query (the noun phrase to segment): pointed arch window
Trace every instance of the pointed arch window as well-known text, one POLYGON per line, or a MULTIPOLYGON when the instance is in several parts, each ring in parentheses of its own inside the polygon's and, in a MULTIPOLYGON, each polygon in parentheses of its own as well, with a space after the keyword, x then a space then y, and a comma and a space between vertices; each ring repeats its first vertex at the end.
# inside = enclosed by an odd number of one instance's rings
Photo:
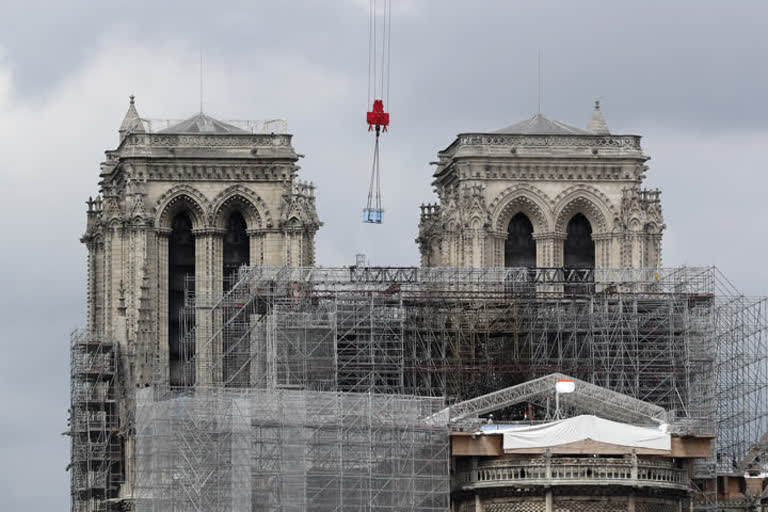
POLYGON ((194 365, 189 364, 195 354, 195 339, 184 339, 183 332, 193 332, 194 312, 188 315, 184 307, 185 301, 185 292, 194 293, 194 280, 188 279, 195 277, 195 242, 192 230, 192 222, 187 212, 181 212, 174 217, 171 224, 171 233, 168 246, 168 306, 169 378, 171 386, 182 386, 193 385, 195 380, 194 365))
POLYGON ((505 254, 504 265, 507 267, 536 267, 536 246, 533 237, 533 226, 529 218, 524 213, 517 213, 510 221, 508 225, 508 232, 505 244, 505 254))
POLYGON ((578 213, 572 217, 567 226, 567 236, 564 245, 564 266, 567 268, 595 268, 595 245, 592 239, 592 226, 588 219, 582 214, 578 213))
MULTIPOLYGON (((230 387, 245 387, 249 385, 251 347, 248 332, 248 314, 246 310, 236 309, 226 312, 222 320, 223 359, 224 357, 222 378, 225 386, 230 387)), ((240 211, 234 211, 226 218, 226 226, 223 238, 223 291, 227 292, 236 284, 238 271, 241 266, 250 264, 250 253, 249 240, 245 218, 240 211)))
POLYGON ((249 265, 250 261, 250 248, 246 222, 241 212, 235 211, 227 217, 226 229, 223 241, 223 263, 224 291, 228 291, 234 283, 236 279, 238 269, 244 265, 249 265))

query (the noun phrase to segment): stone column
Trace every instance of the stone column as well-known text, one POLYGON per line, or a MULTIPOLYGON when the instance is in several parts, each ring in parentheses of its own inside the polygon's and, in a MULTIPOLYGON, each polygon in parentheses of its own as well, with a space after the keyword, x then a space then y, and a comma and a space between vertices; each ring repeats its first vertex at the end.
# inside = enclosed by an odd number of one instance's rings
POLYGON ((92 334, 97 332, 97 313, 99 309, 97 305, 98 301, 98 295, 96 285, 99 280, 97 273, 97 261, 100 256, 100 252, 98 248, 99 244, 93 240, 89 240, 86 244, 87 250, 87 307, 88 331, 92 334))
POLYGON ((660 231, 660 233, 654 233, 652 236, 654 243, 655 255, 654 262, 655 266, 660 267, 662 266, 663 259, 662 243, 662 239, 663 235, 660 231))
POLYGON ((127 347, 125 335, 125 311, 120 311, 124 304, 125 287, 131 283, 128 277, 128 267, 126 263, 126 250, 128 246, 127 239, 130 231, 121 223, 113 222, 110 229, 111 236, 110 267, 110 277, 108 281, 110 302, 109 307, 109 324, 110 334, 116 338, 123 353, 127 353, 127 347))
MULTIPOLYGON (((474 494, 474 512, 483 512, 484 510, 482 500, 479 494, 477 489, 475 489, 474 494)), ((472 457, 470 464, 470 468, 472 475, 476 474, 477 469, 478 465, 477 457, 472 457)), ((473 477, 472 480, 473 482, 475 477, 473 477)))
POLYGON ((266 234, 263 229, 250 229, 246 231, 249 238, 249 249, 250 257, 249 266, 261 266, 265 264, 264 261, 265 256, 264 251, 264 242, 266 234))
POLYGON ((464 236, 464 262, 465 266, 474 268, 483 267, 483 262, 482 235, 480 229, 475 229, 471 228, 464 231, 465 235, 464 236))
POLYGON ((155 368, 158 361, 158 335, 156 318, 157 298, 155 291, 157 276, 155 269, 157 258, 157 242, 155 232, 149 225, 143 224, 139 229, 141 243, 136 249, 136 276, 135 323, 134 332, 136 347, 135 377, 137 385, 142 385, 151 383, 156 375, 155 368))
POLYGON ((114 257, 113 253, 114 249, 115 230, 111 225, 105 228, 104 255, 103 268, 102 272, 103 280, 100 284, 102 291, 102 299, 103 330, 100 334, 108 336, 112 336, 112 306, 113 288, 112 284, 114 271, 113 264, 112 264, 114 257))
POLYGON ((638 458, 636 453, 636 449, 632 448, 631 461, 632 465, 631 470, 631 478, 634 484, 636 484, 638 477, 638 458))
POLYGON ((446 253, 446 257, 444 261, 446 262, 446 266, 456 267, 459 266, 458 259, 458 251, 457 247, 458 243, 458 238, 455 233, 450 233, 445 237, 446 243, 445 247, 446 253))
POLYGON ((537 267, 543 268, 562 267, 563 263, 563 244, 566 237, 565 233, 549 232, 534 233, 533 237, 536 244, 536 263, 537 267))
POLYGON ((304 263, 304 258, 303 235, 302 230, 294 228, 287 233, 289 241, 289 251, 287 263, 292 267, 301 267, 304 263))
POLYGON ((136 221, 125 229, 127 236, 127 243, 124 251, 125 255, 123 266, 123 278, 125 289, 126 323, 128 340, 137 340, 140 302, 143 281, 144 269, 148 252, 148 231, 144 222, 136 221))
POLYGON ((609 233, 598 233, 591 235, 595 245, 595 268, 609 268, 613 267, 611 260, 611 253, 612 235, 609 233))
POLYGON ((283 233, 284 246, 283 261, 286 266, 293 267, 297 265, 295 263, 296 259, 296 254, 295 234, 293 230, 288 229, 283 233))
MULTIPOLYGON (((565 235, 557 232, 545 232, 541 233, 534 233, 533 236, 536 246, 536 266, 539 268, 555 268, 563 266, 563 243, 565 239, 565 235)), ((563 287, 561 284, 545 284, 541 283, 536 286, 537 292, 545 294, 554 293, 562 293, 563 287)))
POLYGON ((169 302, 168 304, 169 277, 168 273, 169 267, 169 240, 171 233, 171 228, 160 228, 156 230, 157 238, 157 266, 156 270, 157 280, 156 284, 157 306, 156 318, 158 329, 158 351, 157 358, 160 363, 158 369, 161 383, 165 384, 169 384, 169 333, 168 329, 169 319, 169 302))
POLYGON ((97 242, 95 256, 93 264, 94 272, 94 276, 92 286, 93 299, 91 301, 95 309, 93 313, 94 318, 93 333, 98 333, 100 334, 105 332, 105 289, 104 284, 105 254, 105 244, 103 240, 97 242))
MULTIPOLYGON (((551 486, 547 486, 545 490, 545 512, 553 512, 553 495, 551 486)), ((548 482, 550 482, 552 478, 551 463, 551 450, 548 448, 545 453, 545 477, 548 482)))
POLYGON ((284 234, 277 230, 263 230, 263 251, 264 257, 263 264, 269 266, 281 266, 286 264, 285 253, 286 255, 285 246, 284 234))
POLYGON ((631 237, 632 255, 631 266, 636 268, 644 266, 644 258, 645 254, 644 247, 644 236, 640 232, 636 231, 631 231, 631 237))
POLYGON ((540 268, 551 267, 550 263, 553 244, 551 233, 533 233, 532 237, 534 241, 536 249, 536 266, 540 268))
POLYGON ((450 251, 451 244, 451 240, 450 235, 443 233, 441 238, 440 249, 440 266, 451 266, 450 251))
POLYGON ((622 249, 621 254, 621 267, 631 267, 633 259, 633 242, 632 234, 625 231, 621 239, 621 245, 622 249))
POLYGON ((661 243, 662 237, 661 233, 648 233, 646 242, 647 252, 647 259, 644 266, 653 267, 661 267, 661 243))
POLYGON ((315 238, 316 228, 310 228, 304 233, 307 259, 304 266, 314 266, 316 261, 315 242, 315 238))
MULTIPOLYGON (((222 249, 223 245, 223 230, 215 229, 194 229, 193 233, 195 240, 195 299, 197 306, 202 304, 213 306, 222 295, 223 275, 222 249)), ((197 386, 208 386, 222 382, 222 365, 220 360, 223 356, 222 349, 222 340, 219 334, 220 312, 215 310, 213 314, 209 308, 195 308, 196 375, 195 381, 197 386)))
POLYGON ((488 231, 484 233, 485 245, 484 265, 490 267, 505 267, 504 254, 504 247, 507 236, 508 233, 496 231, 488 231))
POLYGON ((610 240, 607 244, 607 248, 608 254, 606 267, 611 268, 618 268, 624 266, 622 259, 623 249, 623 235, 620 233, 610 233, 610 240))
MULTIPOLYGON (((632 449, 631 460, 632 465, 631 468, 631 477, 633 485, 633 489, 638 487, 638 479, 639 475, 638 468, 638 458, 635 449, 632 449)), ((635 512, 635 507, 636 503, 635 498, 633 491, 632 490, 628 500, 628 512, 635 512)))
POLYGON ((555 267, 560 267, 564 266, 564 243, 568 235, 564 232, 557 232, 552 235, 552 249, 550 262, 550 266, 555 267))
POLYGON ((463 242, 463 238, 459 232, 453 234, 451 238, 452 242, 451 244, 452 250, 451 248, 452 255, 451 257, 452 261, 451 265, 457 267, 464 267, 465 265, 463 259, 464 253, 463 242))
POLYGON ((473 259, 472 266, 476 268, 482 267, 485 258, 484 249, 484 244, 485 234, 484 230, 480 229, 473 229, 473 246, 472 250, 473 254, 473 259))

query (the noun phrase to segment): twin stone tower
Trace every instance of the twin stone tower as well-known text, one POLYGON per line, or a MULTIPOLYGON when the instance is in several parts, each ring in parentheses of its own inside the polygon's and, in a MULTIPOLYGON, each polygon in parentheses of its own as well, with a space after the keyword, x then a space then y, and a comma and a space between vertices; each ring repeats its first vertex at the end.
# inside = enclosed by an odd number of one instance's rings
MULTIPOLYGON (((99 195, 87 201, 87 227, 81 241, 87 246, 88 331, 92 337, 115 340, 125 374, 121 386, 125 391, 154 384, 181 385, 195 381, 184 361, 195 348, 183 346, 179 314, 191 286, 196 297, 216 298, 227 291, 240 266, 314 266, 314 237, 322 225, 317 214, 314 185, 299 180, 299 158, 285 130, 254 130, 254 126, 223 122, 200 113, 185 121, 161 126, 140 117, 132 96, 116 149, 108 151, 100 172, 99 195)), ((418 242, 422 266, 575 268, 650 267, 660 266, 663 223, 659 192, 642 189, 648 157, 643 154, 638 135, 611 135, 596 103, 589 129, 580 129, 539 115, 494 132, 461 134, 438 155, 433 183, 438 203, 421 206, 418 242)), ((131 399, 120 404, 119 418, 133 416, 131 399)), ((130 435, 120 451, 131 452, 130 435)))
MULTIPOLYGON (((118 148, 106 152, 106 160, 101 166, 99 196, 88 201, 87 228, 81 240, 88 247, 88 331, 113 337, 134 354, 136 384, 150 383, 155 359, 166 369, 160 379, 171 384, 185 380, 178 363, 180 356, 178 311, 184 302, 185 277, 194 276, 195 296, 219 297, 240 265, 311 266, 315 263, 314 240, 321 225, 316 209, 314 185, 299 180, 298 155, 287 133, 257 133, 201 114, 161 129, 140 116, 132 99, 120 129, 118 148)), ((663 223, 659 191, 642 189, 648 161, 640 146, 640 136, 610 134, 597 103, 588 129, 580 129, 539 115, 491 133, 461 133, 447 148, 439 152, 433 182, 439 202, 421 206, 418 242, 422 266, 463 267, 615 268, 660 266, 663 223)))

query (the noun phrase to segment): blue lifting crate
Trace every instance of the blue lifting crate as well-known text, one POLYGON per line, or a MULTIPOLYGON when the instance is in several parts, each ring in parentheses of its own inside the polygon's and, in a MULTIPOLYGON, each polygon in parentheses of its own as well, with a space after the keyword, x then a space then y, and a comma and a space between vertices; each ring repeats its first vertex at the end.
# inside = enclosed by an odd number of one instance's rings
POLYGON ((374 223, 381 224, 383 219, 383 215, 384 209, 371 209, 367 208, 363 210, 363 223, 374 223))

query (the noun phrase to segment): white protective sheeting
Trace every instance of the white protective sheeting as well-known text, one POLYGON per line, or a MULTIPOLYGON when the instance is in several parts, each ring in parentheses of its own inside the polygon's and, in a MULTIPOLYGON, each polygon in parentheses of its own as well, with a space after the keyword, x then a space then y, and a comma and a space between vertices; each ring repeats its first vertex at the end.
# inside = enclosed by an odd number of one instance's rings
POLYGON ((591 415, 583 415, 545 424, 503 430, 503 447, 505 451, 510 450, 532 448, 544 448, 558 446, 585 440, 591 440, 604 443, 630 447, 663 450, 671 450, 671 436, 656 429, 635 426, 608 420, 591 415))

